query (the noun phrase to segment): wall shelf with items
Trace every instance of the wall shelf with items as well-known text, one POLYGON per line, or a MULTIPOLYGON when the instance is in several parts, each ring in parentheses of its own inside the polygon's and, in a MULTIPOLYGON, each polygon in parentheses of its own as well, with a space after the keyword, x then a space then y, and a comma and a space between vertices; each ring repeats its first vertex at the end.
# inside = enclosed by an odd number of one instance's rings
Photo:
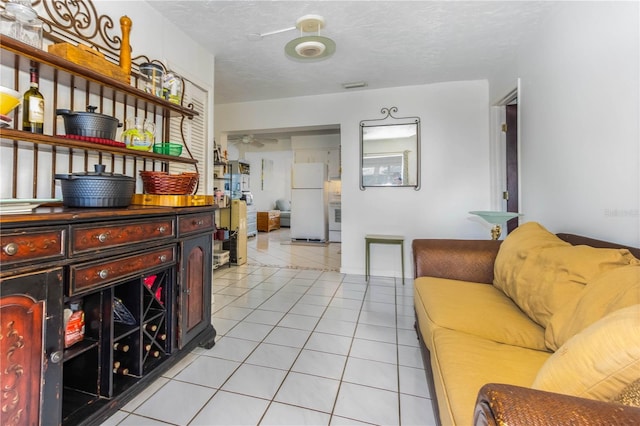
MULTIPOLYGON (((3 83, 20 92, 24 90, 25 76, 34 64, 39 68, 40 80, 40 90, 45 96, 46 107, 45 112, 44 135, 21 131, 21 117, 16 109, 13 113, 13 122, 0 133, 2 154, 8 159, 13 159, 14 169, 20 163, 26 161, 30 163, 53 162, 51 169, 62 173, 67 167, 69 171, 93 171, 93 164, 109 161, 112 165, 108 170, 122 169, 125 174, 135 173, 139 170, 158 170, 169 171, 169 164, 176 163, 191 165, 197 170, 198 161, 189 156, 173 156, 126 148, 120 141, 105 141, 110 144, 89 142, 65 137, 62 122, 55 111, 60 108, 75 111, 85 111, 87 104, 97 105, 100 113, 116 118, 120 123, 132 116, 144 116, 157 124, 156 142, 170 140, 172 121, 193 118, 199 114, 194 110, 171 102, 140 89, 4 35, 0 35, 0 63, 2 67, 3 83), (33 146, 44 146, 40 150, 33 146)), ((33 176, 23 176, 20 180, 15 173, 9 175, 8 166, 0 177, 5 181, 3 191, 8 194, 28 194, 28 198, 56 198, 53 172, 35 167, 30 171, 33 176), (51 186, 32 187, 24 182, 36 182, 51 181, 51 186)), ((12 195, 13 199, 27 195, 12 195)), ((132 76, 132 81, 136 81, 137 77, 132 76)))
POLYGON ((230 239, 223 236, 222 224, 231 213, 229 199, 225 189, 231 185, 231 178, 228 174, 229 163, 226 161, 215 161, 213 170, 214 176, 214 191, 216 198, 216 204, 218 207, 215 214, 215 219, 216 227, 220 229, 220 234, 216 228, 216 234, 214 238, 213 251, 213 268, 217 269, 222 266, 227 265, 231 266, 229 259, 229 251, 224 249, 223 246, 230 239))
MULTIPOLYGON (((6 36, 0 34, 0 45, 4 51, 13 53, 18 56, 29 60, 24 63, 25 70, 29 67, 29 61, 33 61, 51 68, 95 84, 91 85, 93 92, 116 102, 130 103, 137 102, 139 108, 145 109, 147 103, 151 106, 162 109, 175 116, 181 116, 192 117, 199 114, 191 109, 170 102, 125 83, 69 61, 65 59, 6 36), (113 90, 105 90, 105 88, 113 90)), ((16 60, 12 55, 2 54, 2 64, 13 66, 16 60)))
POLYGON ((73 149, 87 150, 139 158, 167 162, 175 162, 191 164, 196 164, 198 161, 190 158, 172 156, 117 147, 113 146, 103 145, 60 137, 31 133, 13 129, 6 128, 2 130, 2 138, 17 141, 29 142, 73 149))

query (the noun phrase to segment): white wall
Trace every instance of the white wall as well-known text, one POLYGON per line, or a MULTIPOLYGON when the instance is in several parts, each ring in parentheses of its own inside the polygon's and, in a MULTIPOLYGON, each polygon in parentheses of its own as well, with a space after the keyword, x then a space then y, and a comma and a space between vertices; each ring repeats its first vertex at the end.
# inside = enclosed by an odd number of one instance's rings
MULTIPOLYGON (((489 116, 488 85, 487 81, 466 81, 327 95, 221 105, 216 106, 216 133, 251 128, 267 129, 339 124, 341 131, 342 185, 342 273, 364 274, 364 236, 369 233, 399 234, 405 236, 405 266, 407 277, 412 275, 411 240, 415 238, 489 238, 488 230, 469 218, 468 210, 489 209, 489 116), (422 132, 422 188, 419 192, 409 188, 370 188, 361 192, 359 188, 359 122, 364 119, 381 118, 380 108, 394 106, 398 108, 397 116, 420 116, 422 132)), ((372 251, 372 274, 386 276, 400 276, 398 247, 375 245, 372 251)))
POLYGON ((258 211, 265 211, 274 209, 276 200, 281 198, 291 200, 291 169, 293 162, 293 151, 265 151, 263 152, 249 152, 245 153, 244 158, 251 164, 250 187, 251 191, 254 197, 254 204, 258 211), (263 160, 265 160, 263 171, 262 169, 263 160))
POLYGON ((558 2, 555 10, 542 25, 539 32, 521 49, 514 77, 521 77, 522 89, 519 99, 521 120, 522 189, 521 193, 523 220, 538 221, 554 232, 571 232, 640 247, 640 169, 639 2, 558 2))

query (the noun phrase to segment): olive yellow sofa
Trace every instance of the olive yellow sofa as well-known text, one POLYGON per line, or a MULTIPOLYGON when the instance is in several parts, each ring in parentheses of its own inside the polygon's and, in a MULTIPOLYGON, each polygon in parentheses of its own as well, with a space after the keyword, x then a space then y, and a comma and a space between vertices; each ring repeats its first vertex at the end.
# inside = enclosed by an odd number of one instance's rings
POLYGON ((552 234, 538 223, 529 222, 519 226, 502 241, 417 239, 412 242, 415 278, 414 299, 417 329, 422 348, 436 416, 442 425, 501 424, 579 425, 584 424, 640 424, 640 408, 631 406, 640 402, 640 279, 640 250, 568 234, 552 234))

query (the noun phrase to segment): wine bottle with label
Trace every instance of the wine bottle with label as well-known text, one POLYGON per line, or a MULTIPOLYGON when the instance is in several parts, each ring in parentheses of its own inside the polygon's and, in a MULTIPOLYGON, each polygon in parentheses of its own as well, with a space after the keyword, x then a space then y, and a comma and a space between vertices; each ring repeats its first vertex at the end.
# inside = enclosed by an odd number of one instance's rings
POLYGON ((23 94, 23 130, 29 132, 43 134, 44 114, 44 98, 39 89, 39 81, 37 68, 30 68, 30 88, 23 94))

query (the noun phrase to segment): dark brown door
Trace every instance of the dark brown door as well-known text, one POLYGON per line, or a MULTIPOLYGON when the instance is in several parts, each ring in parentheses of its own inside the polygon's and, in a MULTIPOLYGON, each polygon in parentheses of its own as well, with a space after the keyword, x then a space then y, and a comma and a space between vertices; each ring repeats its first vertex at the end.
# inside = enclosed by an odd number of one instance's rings
POLYGON ((211 296, 212 254, 211 249, 212 241, 210 233, 187 239, 181 243, 179 295, 179 307, 180 311, 178 345, 181 349, 199 333, 210 326, 211 304, 211 296))
POLYGON ((56 424, 60 423, 60 395, 62 348, 61 324, 62 286, 62 269, 53 269, 29 274, 20 275, 0 280, 0 382, 2 386, 0 421, 1 425, 23 425, 56 424))
MULTIPOLYGON (((517 104, 506 105, 506 185, 507 211, 512 212, 518 212, 519 205, 518 196, 518 140, 517 136, 518 132, 517 104)), ((514 218, 507 222, 507 233, 513 231, 518 225, 518 218, 514 218)))

